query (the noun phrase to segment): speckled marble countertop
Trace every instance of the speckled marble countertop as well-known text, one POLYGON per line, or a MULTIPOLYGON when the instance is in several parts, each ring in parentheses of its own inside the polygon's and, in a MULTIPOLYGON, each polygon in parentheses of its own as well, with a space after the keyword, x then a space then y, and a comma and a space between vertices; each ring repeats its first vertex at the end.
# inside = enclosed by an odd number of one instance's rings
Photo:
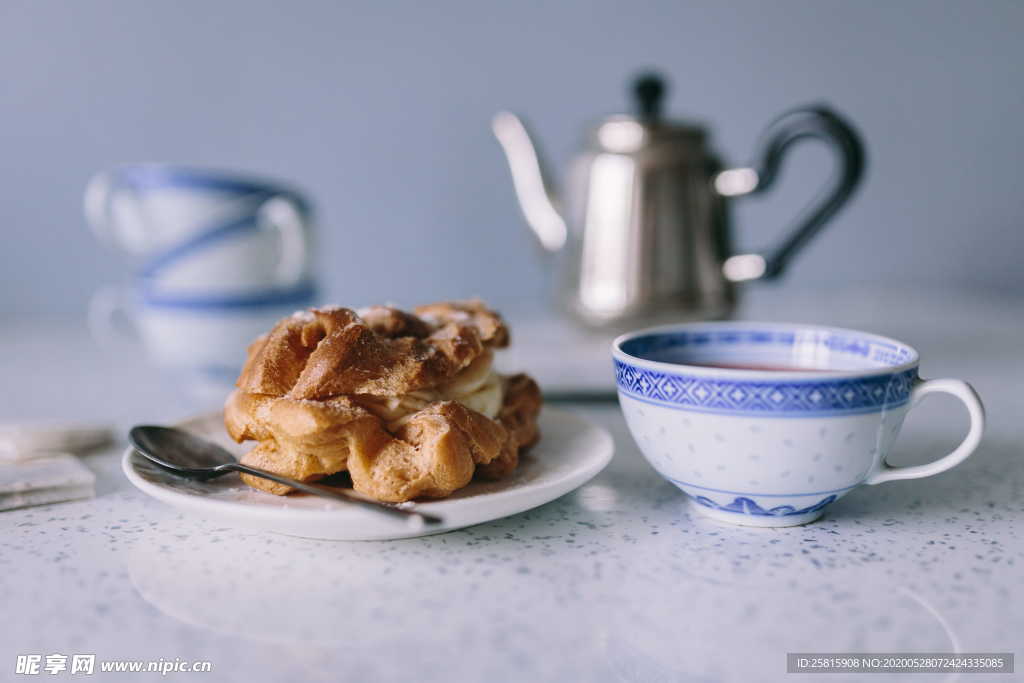
MULTIPOLYGON (((958 376, 973 383, 986 401, 991 425, 980 451, 959 468, 936 477, 861 489, 838 502, 821 522, 788 530, 727 527, 690 514, 681 493, 657 476, 641 459, 615 406, 575 406, 613 432, 618 453, 608 469, 576 492, 531 512, 449 534, 407 541, 363 543, 323 542, 233 530, 184 516, 132 489, 118 469, 119 447, 84 457, 98 476, 98 496, 92 500, 0 513, 0 679, 13 678, 16 654, 95 653, 99 659, 211 660, 216 673, 170 675, 171 680, 638 681, 769 681, 783 679, 787 651, 1013 651, 1024 656, 1024 428, 1024 362, 1020 350, 1024 305, 986 298, 928 298, 930 309, 908 296, 885 304, 863 296, 843 304, 833 296, 797 304, 763 299, 753 309, 765 319, 793 318, 859 326, 901 337, 923 351, 922 376, 958 376)), ((195 408, 147 374, 142 359, 129 353, 114 358, 96 351, 78 327, 54 322, 12 321, 0 333, 3 418, 107 419, 123 428, 137 421, 176 420, 195 408)), ((955 444, 967 422, 954 400, 937 399, 917 409, 908 422, 895 459, 904 464, 932 459, 955 444)), ((913 680, 957 680, 918 674, 913 680)), ((831 675, 829 681, 855 680, 855 676, 831 675)))

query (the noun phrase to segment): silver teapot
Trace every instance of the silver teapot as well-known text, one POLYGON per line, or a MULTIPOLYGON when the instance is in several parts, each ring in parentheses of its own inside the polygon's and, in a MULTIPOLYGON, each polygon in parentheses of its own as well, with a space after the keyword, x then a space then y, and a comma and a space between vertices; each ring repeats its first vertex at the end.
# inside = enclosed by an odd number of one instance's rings
POLYGON ((862 178, 865 164, 863 145, 856 131, 835 112, 823 106, 804 106, 783 114, 767 127, 750 166, 728 168, 711 152, 706 129, 693 124, 666 120, 660 113, 665 87, 659 76, 647 73, 632 84, 638 110, 632 115, 615 115, 602 120, 589 132, 586 147, 571 165, 565 196, 557 197, 548 179, 536 147, 521 119, 502 111, 494 117, 492 128, 507 157, 520 207, 544 250, 561 254, 563 277, 560 300, 580 321, 594 327, 621 327, 664 320, 716 319, 730 316, 736 305, 735 283, 781 276, 793 256, 812 239, 850 198, 862 178), (728 211, 729 198, 765 192, 774 185, 783 157, 795 142, 806 139, 820 139, 837 155, 838 171, 825 191, 800 217, 781 244, 766 253, 736 253, 732 247, 728 211))

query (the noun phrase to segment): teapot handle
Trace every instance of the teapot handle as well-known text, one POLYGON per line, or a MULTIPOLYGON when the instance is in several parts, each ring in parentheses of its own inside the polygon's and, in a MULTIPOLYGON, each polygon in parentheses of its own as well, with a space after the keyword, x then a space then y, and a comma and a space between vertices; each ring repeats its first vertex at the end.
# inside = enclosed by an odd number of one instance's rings
POLYGON ((794 255, 811 240, 851 197, 862 179, 865 166, 865 151, 860 136, 853 127, 835 112, 825 106, 805 106, 786 112, 764 130, 753 167, 729 169, 718 173, 714 179, 714 188, 720 196, 729 197, 763 193, 775 184, 783 158, 794 143, 806 139, 816 139, 826 143, 837 157, 838 170, 826 191, 799 216, 795 226, 779 246, 765 255, 754 253, 733 255, 726 259, 723 268, 726 277, 733 281, 774 278, 782 274, 794 255))

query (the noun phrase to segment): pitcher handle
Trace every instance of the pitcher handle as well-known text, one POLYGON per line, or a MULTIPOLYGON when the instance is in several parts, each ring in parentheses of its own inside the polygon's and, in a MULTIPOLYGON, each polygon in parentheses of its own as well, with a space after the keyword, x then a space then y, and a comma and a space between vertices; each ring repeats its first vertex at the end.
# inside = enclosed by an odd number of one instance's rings
POLYGON ((715 190, 724 197, 758 194, 769 190, 775 182, 783 159, 796 142, 806 139, 817 139, 827 144, 837 158, 838 170, 827 190, 802 213, 782 243, 767 254, 750 253, 733 255, 726 260, 723 269, 727 278, 733 281, 774 278, 782 274, 794 255, 811 240, 851 197, 862 179, 865 167, 865 152, 861 138, 854 128, 837 113, 825 106, 805 106, 787 112, 770 124, 763 134, 752 167, 728 169, 717 174, 714 180, 715 190))

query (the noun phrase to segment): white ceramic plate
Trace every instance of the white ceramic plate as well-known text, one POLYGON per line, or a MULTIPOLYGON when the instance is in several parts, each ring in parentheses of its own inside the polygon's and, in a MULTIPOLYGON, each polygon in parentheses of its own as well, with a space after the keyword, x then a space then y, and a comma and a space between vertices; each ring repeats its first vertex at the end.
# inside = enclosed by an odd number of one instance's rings
MULTIPOLYGON (((389 540, 441 533, 523 512, 553 500, 585 484, 608 464, 613 454, 613 442, 607 431, 572 413, 545 407, 540 417, 541 441, 521 456, 519 466, 511 477, 495 482, 474 482, 445 499, 417 504, 415 508, 444 518, 443 523, 418 530, 410 529, 403 521, 356 506, 307 495, 276 496, 249 488, 234 473, 205 482, 187 480, 161 470, 128 448, 123 456, 122 467, 129 480, 140 490, 185 512, 194 513, 227 525, 265 530, 294 536, 335 540, 389 540)), ((217 442, 239 457, 253 444, 234 444, 225 433, 221 414, 217 413, 190 420, 178 426, 217 442)))

